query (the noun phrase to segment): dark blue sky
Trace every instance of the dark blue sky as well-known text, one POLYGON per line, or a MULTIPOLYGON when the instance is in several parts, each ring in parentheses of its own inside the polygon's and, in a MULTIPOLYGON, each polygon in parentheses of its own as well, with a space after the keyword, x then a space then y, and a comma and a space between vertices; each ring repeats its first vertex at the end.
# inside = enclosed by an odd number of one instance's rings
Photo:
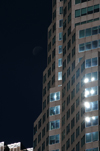
POLYGON ((46 67, 47 55, 47 29, 51 21, 51 0, 42 0, 44 1, 38 0, 34 1, 34 0, 5 0, 0 0, 0 141, 5 141, 7 144, 21 141, 26 147, 31 147, 33 144, 33 123, 40 113, 42 108, 42 77, 43 71, 46 67), (40 46, 44 49, 38 53, 38 54, 34 56, 31 51, 37 46, 40 46))

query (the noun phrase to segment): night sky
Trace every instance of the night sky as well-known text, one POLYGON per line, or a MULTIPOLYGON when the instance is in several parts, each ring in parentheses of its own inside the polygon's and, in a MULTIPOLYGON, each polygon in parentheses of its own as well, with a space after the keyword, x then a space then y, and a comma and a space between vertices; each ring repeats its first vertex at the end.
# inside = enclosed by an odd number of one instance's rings
POLYGON ((41 112, 42 108, 42 79, 43 71, 46 67, 47 63, 47 29, 51 22, 51 0, 20 0, 0 0, 0 142, 4 140, 7 144, 21 141, 25 147, 33 147, 33 124, 36 119, 41 112), (38 46, 43 48, 33 54, 33 49, 38 46))

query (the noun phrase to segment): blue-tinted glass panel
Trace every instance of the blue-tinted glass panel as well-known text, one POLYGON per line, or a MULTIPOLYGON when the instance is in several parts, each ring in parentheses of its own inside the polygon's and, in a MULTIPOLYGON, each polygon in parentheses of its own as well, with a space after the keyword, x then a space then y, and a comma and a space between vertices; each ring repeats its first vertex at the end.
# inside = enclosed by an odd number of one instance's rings
POLYGON ((98 40, 98 46, 100 49, 100 40, 98 40))
POLYGON ((86 37, 91 36, 91 28, 87 28, 89 29, 86 29, 86 37))
POLYGON ((94 41, 92 41, 92 49, 94 49, 98 48, 98 41, 96 40, 94 41))
POLYGON ((91 133, 86 133, 86 143, 88 143, 92 141, 91 137, 91 133))
POLYGON ((87 8, 82 8, 81 11, 81 16, 83 16, 87 14, 87 8))
POLYGON ((92 14, 93 12, 93 6, 91 6, 86 9, 88 9, 87 12, 88 14, 92 14))
POLYGON ((92 35, 94 35, 98 34, 98 26, 94 27, 92 29, 92 35))
POLYGON ((86 62, 86 68, 92 67, 91 66, 91 59, 87 59, 86 62))
POLYGON ((59 54, 63 53, 62 52, 62 45, 59 45, 59 54))
POLYGON ((86 127, 90 127, 91 125, 91 119, 90 117, 88 121, 86 121, 86 127))
POLYGON ((80 17, 81 13, 81 10, 79 9, 77 10, 75 10, 75 18, 80 17))
POLYGON ((93 142, 98 140, 98 130, 97 132, 93 132, 92 134, 93 140, 93 142))
POLYGON ((91 50, 91 42, 87 42, 86 45, 86 51, 91 50))
POLYGON ((91 81, 95 81, 99 78, 97 76, 97 72, 92 72, 91 75, 91 81))
POLYGON ((97 66, 97 56, 96 58, 92 58, 92 66, 97 66))
POLYGON ((56 114, 60 114, 60 106, 56 106, 56 114))
POLYGON ((56 135, 56 143, 59 143, 59 135, 60 134, 56 135))
POLYGON ((55 135, 51 136, 49 138, 49 143, 50 145, 55 144, 55 135))
POLYGON ((60 120, 56 120, 56 129, 60 128, 60 120))
POLYGON ((50 109, 50 113, 51 117, 53 115, 55 115, 56 111, 55 112, 55 107, 51 107, 50 109))
POLYGON ((91 102, 92 108, 92 110, 98 110, 98 101, 94 101, 96 102, 91 102))
POLYGON ((83 43, 84 44, 79 44, 79 52, 81 52, 85 51, 85 44, 83 43))
POLYGON ((79 33, 79 38, 84 38, 85 36, 85 30, 80 30, 79 33))
POLYGON ((92 116, 92 124, 93 126, 98 125, 98 116, 94 116, 93 118, 92 116))
POLYGON ((93 148, 93 150, 91 151, 98 151, 98 148, 93 148))

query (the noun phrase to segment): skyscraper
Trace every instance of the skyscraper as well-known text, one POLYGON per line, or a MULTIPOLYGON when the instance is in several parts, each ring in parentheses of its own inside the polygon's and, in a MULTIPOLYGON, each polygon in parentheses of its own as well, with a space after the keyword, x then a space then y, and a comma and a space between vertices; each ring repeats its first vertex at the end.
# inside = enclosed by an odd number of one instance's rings
POLYGON ((100 42, 100 0, 52 0, 52 22, 48 29, 48 37, 47 60, 47 67, 43 73, 43 89, 42 108, 42 112, 39 116, 34 123, 34 135, 33 137, 34 151, 85 151, 99 151, 99 140, 100 136, 99 119, 99 108, 100 86, 99 82, 100 78, 100 42))

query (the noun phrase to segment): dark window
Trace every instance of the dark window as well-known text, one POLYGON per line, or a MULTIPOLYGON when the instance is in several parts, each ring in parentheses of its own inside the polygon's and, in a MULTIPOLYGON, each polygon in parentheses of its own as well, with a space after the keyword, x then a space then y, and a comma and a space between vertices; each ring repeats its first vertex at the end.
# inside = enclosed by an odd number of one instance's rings
POLYGON ((71 113, 72 115, 75 110, 75 103, 73 103, 73 105, 71 107, 71 113))
POLYGON ((79 121, 80 117, 80 115, 79 111, 76 115, 76 123, 79 121))
POLYGON ((72 50, 72 58, 75 54, 75 46, 72 50))
POLYGON ((71 130, 75 125, 75 119, 74 117, 71 121, 71 130))
POLYGON ((66 128, 66 136, 70 131, 70 123, 69 123, 66 128))
POLYGON ((80 132, 80 128, 79 126, 76 130, 76 138, 79 136, 80 132))
POLYGON ((67 121, 70 117, 70 109, 68 110, 66 116, 67 114, 67 121))

